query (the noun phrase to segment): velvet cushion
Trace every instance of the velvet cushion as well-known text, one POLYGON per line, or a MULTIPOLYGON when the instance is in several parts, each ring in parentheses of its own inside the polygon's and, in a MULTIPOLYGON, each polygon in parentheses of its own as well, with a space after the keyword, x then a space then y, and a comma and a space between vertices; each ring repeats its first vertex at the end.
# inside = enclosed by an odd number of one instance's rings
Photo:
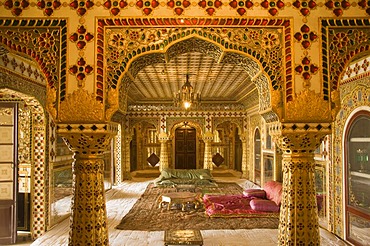
POLYGON ((259 199, 255 198, 257 199, 252 199, 250 202, 250 206, 253 210, 257 211, 274 212, 278 212, 280 207, 274 202, 270 200, 263 199, 259 199))
POLYGON ((212 175, 208 169, 165 169, 161 171, 160 179, 162 180, 171 179, 196 179, 213 180, 213 176, 212 175))
POLYGON ((266 198, 266 192, 264 190, 260 189, 247 189, 243 191, 243 196, 249 198, 255 197, 256 198, 262 198, 262 199, 266 198))
POLYGON ((265 190, 267 199, 272 201, 276 203, 276 205, 280 206, 281 202, 282 194, 282 185, 280 182, 274 181, 270 181, 266 182, 263 188, 265 190))

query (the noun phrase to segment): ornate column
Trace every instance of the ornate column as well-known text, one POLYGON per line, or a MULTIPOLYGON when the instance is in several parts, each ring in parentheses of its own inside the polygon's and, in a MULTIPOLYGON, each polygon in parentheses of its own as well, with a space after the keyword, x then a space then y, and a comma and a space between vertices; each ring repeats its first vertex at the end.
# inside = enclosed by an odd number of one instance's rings
POLYGON ((109 245, 107 222, 104 181, 104 165, 103 154, 109 147, 111 139, 117 131, 117 124, 109 123, 100 123, 98 124, 59 124, 56 131, 63 137, 65 142, 74 153, 74 161, 72 166, 73 176, 73 187, 72 210, 70 220, 70 224, 69 245, 109 245))
POLYGON ((314 173, 315 167, 314 152, 319 146, 325 135, 329 134, 331 130, 330 123, 287 123, 281 124, 270 125, 270 132, 278 146, 283 150, 283 189, 281 206, 280 211, 279 236, 279 245, 320 245, 320 237, 318 219, 318 214, 316 201, 314 173))
POLYGON ((205 141, 204 159, 204 169, 206 169, 213 170, 212 153, 212 146, 213 134, 210 132, 206 132, 203 137, 204 143, 205 141))
POLYGON ((137 170, 143 170, 144 168, 144 163, 148 163, 146 161, 147 156, 146 156, 141 153, 144 153, 143 140, 142 127, 140 124, 140 128, 137 129, 136 134, 136 139, 137 149, 136 154, 138 158, 137 159, 137 170), (145 162, 144 160, 145 158, 145 162))
POLYGON ((164 169, 169 167, 168 154, 167 143, 168 139, 169 139, 167 134, 165 132, 161 132, 158 136, 158 138, 161 144, 160 155, 160 164, 159 171, 161 171, 164 169))
POLYGON ((131 136, 125 135, 124 138, 124 145, 122 149, 124 150, 124 164, 122 168, 122 176, 123 180, 128 180, 132 179, 131 174, 131 169, 130 171, 131 163, 131 159, 130 154, 131 152, 130 145, 132 138, 131 136))
POLYGON ((281 182, 282 180, 282 162, 283 164, 282 158, 282 154, 283 154, 281 149, 277 147, 275 147, 275 151, 274 166, 274 172, 273 177, 275 181, 277 181, 281 182))
POLYGON ((248 168, 247 164, 248 156, 248 151, 247 146, 248 148, 248 142, 247 133, 244 133, 240 135, 240 138, 242 142, 242 178, 250 179, 249 178, 248 168))

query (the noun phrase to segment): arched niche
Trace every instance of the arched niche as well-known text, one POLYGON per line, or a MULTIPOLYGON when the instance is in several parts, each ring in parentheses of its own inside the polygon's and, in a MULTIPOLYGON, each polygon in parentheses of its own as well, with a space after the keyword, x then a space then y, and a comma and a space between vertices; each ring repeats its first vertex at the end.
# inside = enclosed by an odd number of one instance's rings
POLYGON ((344 175, 345 197, 345 230, 346 240, 356 245, 358 244, 362 244, 367 235, 363 228, 370 224, 370 199, 368 195, 370 184, 370 109, 369 107, 363 107, 363 109, 356 112, 348 119, 348 123, 345 132, 343 153, 344 151, 345 169, 344 175))
POLYGON ((139 119, 134 122, 130 121, 130 136, 132 136, 132 139, 130 143, 130 155, 132 166, 132 171, 137 170, 141 170, 157 168, 159 167, 160 151, 161 153, 160 143, 158 138, 159 130, 159 119, 139 119))
POLYGON ((259 128, 256 128, 253 135, 253 140, 254 145, 253 148, 253 152, 254 172, 254 180, 257 184, 261 185, 262 169, 262 158, 261 139, 261 133, 259 128))
POLYGON ((51 206, 52 201, 48 200, 49 192, 47 185, 51 181, 46 174, 50 171, 46 163, 55 159, 55 154, 52 141, 49 142, 50 138, 47 134, 47 129, 50 125, 50 135, 54 137, 53 124, 49 124, 49 119, 42 105, 34 96, 8 88, 0 88, 0 103, 13 103, 18 105, 18 136, 13 136, 14 141, 18 144, 18 164, 17 169, 18 185, 17 196, 18 200, 17 207, 18 216, 16 223, 23 229, 31 233, 32 238, 36 238, 42 235, 48 226, 46 223, 46 216, 44 216, 44 211, 48 211, 51 206))

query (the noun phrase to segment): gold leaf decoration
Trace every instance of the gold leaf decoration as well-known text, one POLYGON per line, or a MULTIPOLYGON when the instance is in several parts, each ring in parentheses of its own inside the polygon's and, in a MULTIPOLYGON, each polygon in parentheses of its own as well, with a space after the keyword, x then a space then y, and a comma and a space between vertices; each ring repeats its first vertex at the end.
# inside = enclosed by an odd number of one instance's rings
POLYGON ((47 104, 46 102, 47 109, 50 114, 55 121, 57 116, 55 105, 56 105, 56 89, 54 88, 47 88, 47 104))
POLYGON ((332 109, 331 107, 332 118, 333 120, 337 117, 336 116, 340 109, 340 98, 339 91, 337 90, 333 91, 331 93, 332 109))
POLYGON ((331 113, 330 108, 329 101, 325 101, 320 93, 316 94, 314 90, 305 89, 300 93, 295 95, 294 100, 287 103, 286 108, 286 114, 285 121, 294 122, 292 121, 299 122, 331 122, 331 113))
POLYGON ((282 91, 278 90, 272 90, 271 93, 271 105, 272 109, 278 116, 280 120, 283 119, 283 98, 282 91))
POLYGON ((110 88, 108 91, 107 106, 105 115, 106 117, 106 119, 108 122, 113 115, 118 109, 119 106, 118 101, 119 101, 118 96, 118 90, 117 90, 110 88))
POLYGON ((60 106, 58 122, 81 122, 85 123, 90 122, 104 122, 104 107, 102 103, 98 101, 93 93, 90 94, 87 90, 80 88, 70 94, 67 95, 64 101, 61 102, 60 106))

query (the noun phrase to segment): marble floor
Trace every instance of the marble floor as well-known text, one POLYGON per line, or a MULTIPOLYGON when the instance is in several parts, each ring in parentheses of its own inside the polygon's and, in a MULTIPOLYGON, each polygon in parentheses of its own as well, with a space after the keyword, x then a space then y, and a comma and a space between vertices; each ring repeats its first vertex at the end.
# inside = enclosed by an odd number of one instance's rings
MULTIPOLYGON (((110 190, 106 192, 107 212, 109 236, 110 246, 144 246, 146 245, 151 246, 164 245, 164 231, 159 231, 148 232, 146 231, 128 231, 115 229, 115 226, 119 223, 123 216, 127 213, 144 191, 147 186, 154 178, 144 178, 134 176, 132 180, 126 181, 110 190)), ((238 246, 242 245, 249 246, 259 245, 268 246, 273 246, 277 245, 278 229, 252 229, 246 230, 242 229, 240 230, 201 230, 205 246, 238 246)), ((28 245, 37 246, 54 245, 52 246, 68 245, 69 219, 65 219, 32 243, 31 241, 28 245)), ((348 245, 327 231, 321 228, 320 230, 321 238, 321 245, 343 246, 348 245)), ((215 179, 221 181, 235 182, 244 187, 247 181, 232 175, 221 175, 218 178, 215 174, 215 179)), ((27 245, 23 242, 21 245, 27 245)))

